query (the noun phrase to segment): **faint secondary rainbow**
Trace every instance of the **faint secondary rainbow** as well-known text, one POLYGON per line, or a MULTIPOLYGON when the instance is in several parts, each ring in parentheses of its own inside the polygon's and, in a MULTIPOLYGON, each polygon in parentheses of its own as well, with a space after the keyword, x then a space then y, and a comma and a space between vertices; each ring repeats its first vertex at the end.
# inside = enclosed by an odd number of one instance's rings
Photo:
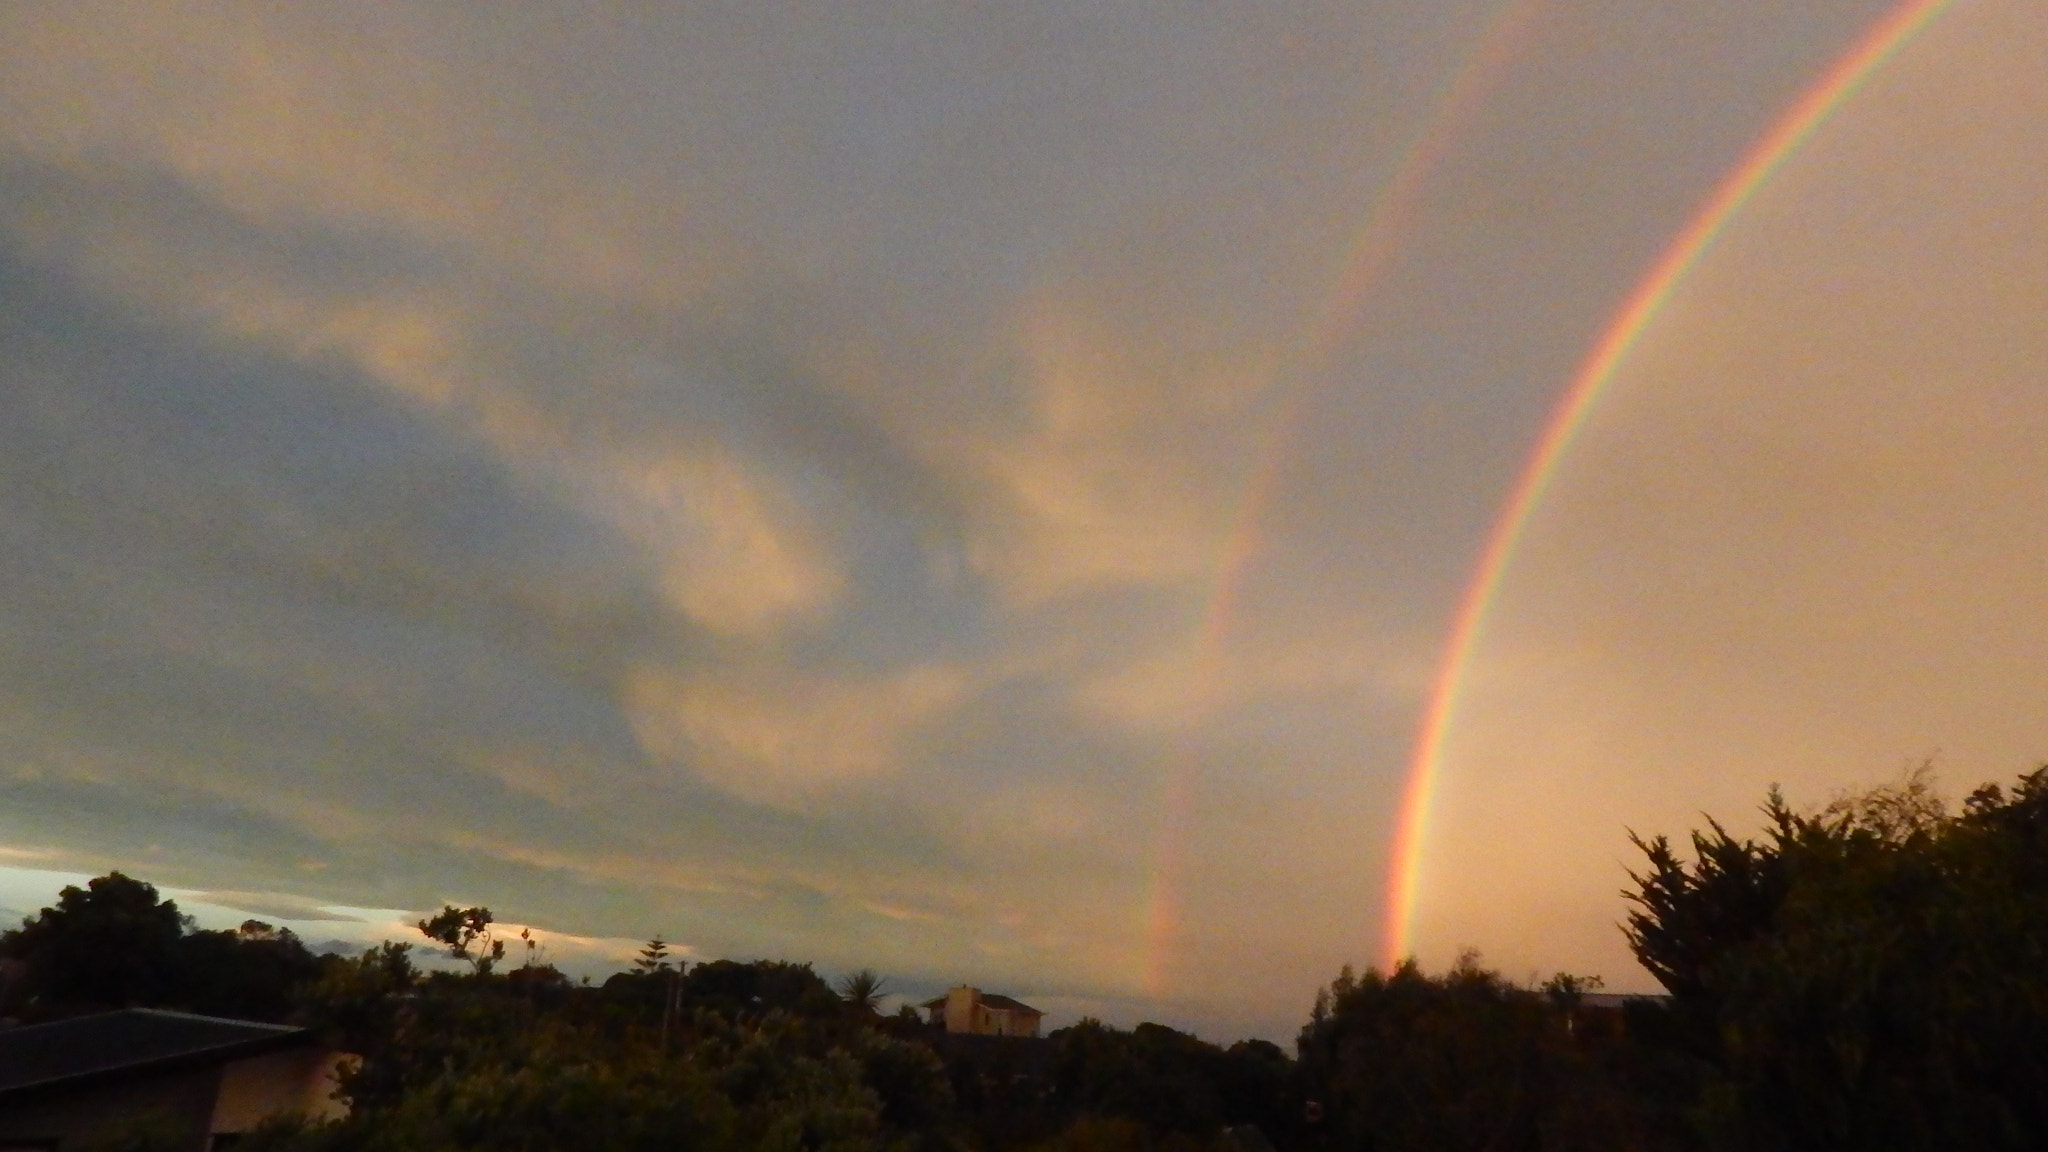
POLYGON ((1775 122, 1715 190, 1634 289, 1581 365, 1547 423, 1486 544, 1466 594, 1459 607, 1411 757, 1391 852, 1381 961, 1389 969, 1410 955, 1422 852, 1445 737, 1476 640, 1521 533, 1591 405, 1682 280, 1740 210, 1814 131, 1870 77, 1955 0, 1905 0, 1873 26, 1775 122))
MULTIPOLYGON (((1545 0, 1511 0, 1501 6, 1435 102, 1434 111, 1413 139, 1349 240, 1337 279, 1309 319, 1251 374, 1264 387, 1279 382, 1285 389, 1267 417, 1243 485, 1234 504, 1203 609, 1186 658, 1199 692, 1213 692, 1244 578, 1260 546, 1259 523, 1276 492, 1300 415, 1302 388, 1287 382, 1318 366, 1357 324, 1370 289, 1387 270, 1413 226, 1427 182, 1519 49, 1545 0)), ((1142 986, 1150 995, 1163 995, 1181 917, 1180 880, 1185 863, 1190 797, 1187 754, 1177 751, 1164 777, 1145 927, 1142 986)))

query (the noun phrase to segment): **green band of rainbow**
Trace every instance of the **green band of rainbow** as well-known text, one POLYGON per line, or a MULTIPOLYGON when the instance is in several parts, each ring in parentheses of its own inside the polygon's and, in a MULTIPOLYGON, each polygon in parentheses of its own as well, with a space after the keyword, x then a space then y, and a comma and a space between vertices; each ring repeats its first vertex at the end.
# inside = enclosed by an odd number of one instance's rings
POLYGON ((1457 711, 1460 689, 1478 637, 1523 529, 1594 401, 1681 281, 1741 209, 1793 152, 1878 69, 1955 0, 1906 0, 1872 27, 1776 121, 1713 193, 1632 292, 1582 364, 1547 423, 1488 540, 1457 613, 1411 756, 1391 850, 1381 958, 1389 969, 1411 954, 1413 923, 1432 796, 1438 778, 1445 737, 1457 711))

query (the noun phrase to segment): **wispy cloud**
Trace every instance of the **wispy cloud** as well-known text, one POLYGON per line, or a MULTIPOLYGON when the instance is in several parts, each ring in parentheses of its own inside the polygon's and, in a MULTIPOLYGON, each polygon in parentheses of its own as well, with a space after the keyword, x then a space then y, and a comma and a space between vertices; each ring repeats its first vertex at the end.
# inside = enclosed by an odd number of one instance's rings
POLYGON ((275 919, 327 923, 361 923, 363 918, 287 893, 262 893, 219 891, 178 893, 181 899, 206 903, 257 916, 268 916, 275 919))
POLYGON ((682 676, 659 669, 643 669, 629 680, 625 707, 644 748, 659 761, 691 767, 718 786, 747 798, 771 804, 811 800, 865 780, 900 770, 903 740, 920 725, 929 722, 960 699, 968 686, 959 670, 927 665, 880 680, 838 680, 784 676, 776 680, 748 682, 729 673, 682 676))

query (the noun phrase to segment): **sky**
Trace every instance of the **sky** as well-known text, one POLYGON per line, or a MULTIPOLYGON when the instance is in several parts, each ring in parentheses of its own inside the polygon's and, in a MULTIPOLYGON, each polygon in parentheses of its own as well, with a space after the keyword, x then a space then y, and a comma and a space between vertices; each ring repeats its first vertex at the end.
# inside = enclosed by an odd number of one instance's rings
POLYGON ((657 932, 694 958, 785 958, 882 972, 907 997, 969 982, 1050 1011, 1288 1039, 1337 969, 1411 954, 1434 969, 1470 946, 1515 979, 1568 971, 1647 991, 1620 935, 1631 831, 1681 834, 1710 813, 1745 828, 1772 782, 1810 805, 1930 761, 1953 795, 2045 760, 2048 353, 2048 16, 2023 0, 1734 0, 1653 6, 1606 0, 461 5, 367 1, 349 6, 108 4, 12 7, 0 27, 0 906, 33 912, 63 883, 116 868, 155 882, 213 924, 259 915, 315 939, 376 940, 444 903, 481 904, 593 973, 657 932))

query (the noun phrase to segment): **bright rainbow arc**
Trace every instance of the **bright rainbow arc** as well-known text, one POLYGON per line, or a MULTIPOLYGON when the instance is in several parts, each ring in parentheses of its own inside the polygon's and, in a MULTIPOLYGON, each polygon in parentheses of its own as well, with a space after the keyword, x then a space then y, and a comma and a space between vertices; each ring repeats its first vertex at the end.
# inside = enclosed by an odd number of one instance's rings
POLYGON ((1639 283, 1582 364, 1540 435, 1537 446, 1495 525, 1459 607, 1411 757, 1391 853, 1381 961, 1389 971, 1409 956, 1421 869, 1421 856, 1445 739, 1475 643, 1517 542, 1567 448, 1601 391, 1683 279, 1743 207, 1801 145, 1881 67, 1955 0, 1906 0, 1874 26, 1777 120, 1712 194, 1639 283))
MULTIPOLYGON (((1430 177, 1442 163, 1463 126, 1476 114, 1527 36, 1546 0, 1509 0, 1501 6, 1436 102, 1436 108, 1408 147, 1350 240, 1338 279, 1312 317, 1256 375, 1269 383, 1317 366, 1356 324, 1370 290, 1395 260, 1412 225, 1430 177)), ((1260 544, 1259 521, 1277 492, 1289 441, 1300 418, 1301 390, 1296 386, 1280 398, 1268 420, 1233 512, 1188 657, 1198 682, 1212 682, 1218 674, 1240 591, 1260 544)), ((1180 883, 1187 847, 1190 793, 1185 754, 1177 752, 1164 781, 1160 801, 1161 818, 1153 851, 1152 889, 1146 912, 1141 985, 1148 995, 1164 995, 1181 916, 1180 883)))

